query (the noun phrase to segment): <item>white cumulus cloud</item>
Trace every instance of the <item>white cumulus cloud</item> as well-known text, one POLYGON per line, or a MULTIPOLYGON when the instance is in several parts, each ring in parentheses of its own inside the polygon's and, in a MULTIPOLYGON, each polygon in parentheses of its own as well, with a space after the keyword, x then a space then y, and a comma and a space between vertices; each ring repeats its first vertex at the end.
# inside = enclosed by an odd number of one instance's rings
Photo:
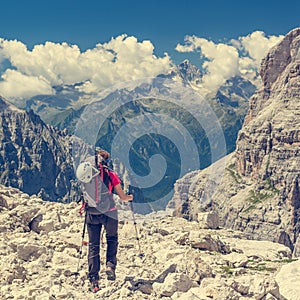
MULTIPOLYGON (((21 41, 0 39, 0 73, 1 71, 1 62, 3 62, 0 84, 0 95, 10 99, 16 99, 20 100, 40 94, 55 94, 54 85, 69 85, 77 83, 85 83, 77 87, 82 91, 89 93, 103 90, 115 84, 125 81, 132 81, 146 77, 151 77, 168 72, 173 64, 167 53, 161 57, 155 56, 153 44, 149 40, 138 41, 136 37, 124 34, 116 37, 105 43, 98 44, 93 48, 83 51, 76 45, 48 42, 44 44, 36 45, 30 50, 21 41)), ((257 75, 262 58, 266 55, 270 48, 282 40, 283 36, 267 36, 261 31, 256 31, 248 35, 226 42, 215 42, 196 36, 186 36, 184 44, 178 44, 176 48, 177 52, 197 52, 203 69, 205 72, 199 87, 200 92, 207 94, 215 93, 221 85, 231 78, 237 75, 242 75, 258 85, 259 81, 257 75)))
POLYGON ((162 57, 158 57, 154 55, 154 47, 150 41, 139 41, 133 36, 122 35, 111 39, 108 43, 98 44, 92 49, 81 52, 77 45, 70 45, 66 43, 60 43, 46 42, 45 44, 35 45, 32 50, 29 50, 26 45, 19 41, 0 39, 0 62, 7 59, 12 66, 2 74, 0 82, 0 94, 8 98, 24 98, 38 94, 53 93, 52 87, 56 85, 74 84, 81 82, 86 82, 81 88, 86 88, 86 92, 104 89, 118 82, 134 80, 139 78, 155 76, 168 70, 172 63, 167 53, 162 57))
POLYGON ((38 94, 53 94, 54 92, 52 88, 49 84, 43 77, 39 76, 29 76, 21 73, 15 70, 8 69, 3 73, 2 77, 2 81, 0 81, 0 95, 4 96, 8 99, 13 98, 29 98, 38 94))
POLYGON ((259 84, 257 76, 257 72, 259 69, 262 58, 266 55, 271 48, 282 40, 283 36, 267 36, 261 31, 256 31, 246 36, 240 37, 236 40, 232 40, 227 43, 216 43, 200 37, 194 36, 186 36, 184 45, 178 44, 176 48, 177 52, 198 52, 200 57, 205 74, 203 77, 200 89, 201 89, 203 93, 215 93, 221 85, 225 83, 225 81, 237 75, 242 75, 257 85, 259 84))
POLYGON ((241 74, 246 76, 255 83, 257 80, 256 73, 259 69, 262 60, 267 54, 271 48, 277 44, 282 40, 284 36, 280 35, 281 36, 271 36, 267 37, 264 32, 260 31, 256 31, 244 37, 240 37, 239 39, 232 42, 236 47, 240 49, 242 54, 239 61, 241 74))

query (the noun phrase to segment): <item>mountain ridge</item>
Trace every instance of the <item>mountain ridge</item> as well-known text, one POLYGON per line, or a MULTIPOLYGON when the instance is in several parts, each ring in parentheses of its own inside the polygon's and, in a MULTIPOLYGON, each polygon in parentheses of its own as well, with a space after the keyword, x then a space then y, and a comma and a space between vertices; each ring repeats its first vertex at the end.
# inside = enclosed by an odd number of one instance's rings
POLYGON ((2 98, 0 98, 0 106, 5 109, 1 110, 0 127, 0 136, 1 140, 0 147, 0 183, 17 188, 18 188, 30 194, 36 194, 41 196, 44 200, 57 201, 67 201, 71 187, 71 181, 75 179, 69 146, 71 140, 66 131, 59 131, 44 123, 39 116, 32 111, 27 112, 23 110, 18 109, 2 98))
MULTIPOLYGON (((171 81, 175 82, 193 90, 191 84, 201 84, 201 76, 203 75, 199 69, 186 60, 175 68, 167 75, 161 75, 154 79, 155 85, 158 81, 158 86, 152 86, 142 81, 134 86, 129 85, 124 88, 117 87, 108 94, 100 95, 94 94, 90 96, 79 93, 76 86, 57 87, 57 96, 38 96, 27 101, 27 109, 32 109, 41 116, 44 121, 49 124, 60 129, 67 128, 70 134, 74 133, 84 110, 95 102, 104 102, 110 105, 110 101, 121 103, 132 97, 135 99, 147 99, 151 94, 151 90, 157 90, 163 96, 168 89, 164 82, 171 81), (63 103, 65 98, 67 103, 63 103)), ((238 131, 241 127, 248 107, 248 99, 250 95, 254 93, 255 87, 249 82, 237 77, 227 81, 214 98, 210 99, 204 99, 214 112, 219 120, 224 131, 228 153, 234 150, 238 131)), ((120 129, 125 120, 122 116, 122 111, 116 110, 112 116, 105 116, 109 122, 101 129, 102 140, 98 139, 95 143, 100 146, 109 150, 112 142, 110 138, 116 135, 116 131, 120 129)), ((142 169, 136 170, 140 174, 146 174, 149 169, 146 155, 150 153, 158 153, 159 151, 152 142, 153 136, 149 137, 149 143, 144 145, 144 149, 134 149, 133 152, 138 153, 145 153, 145 155, 139 156, 132 164, 139 165, 142 169)), ((136 101, 132 103, 130 110, 139 112, 138 115, 144 118, 148 114, 159 114, 159 105, 167 103, 157 101, 157 104, 150 106, 145 105, 145 101, 136 101)), ((205 135, 200 139, 197 134, 196 144, 205 145, 205 149, 200 151, 201 155, 199 156, 202 163, 198 168, 206 167, 210 162, 210 154, 205 135)), ((178 113, 176 116, 162 106, 161 110, 167 115, 173 119, 180 122, 184 125, 187 124, 178 113)), ((191 114, 197 111, 197 102, 193 106, 189 106, 191 114)), ((151 199, 156 199, 160 193, 158 190, 151 195, 151 199)), ((174 153, 166 152, 164 156, 168 159, 174 156, 174 153)), ((173 166, 178 165, 176 156, 172 162, 173 166)), ((145 123, 141 123, 138 127, 143 128, 145 123)), ((167 149, 162 144, 160 149, 167 149)), ((176 169, 172 173, 177 174, 176 169)), ((156 126, 154 123, 150 128, 156 126)), ((195 132, 197 128, 193 130, 195 132)))
POLYGON ((299 155, 300 135, 299 131, 300 99, 299 89, 300 83, 299 53, 300 45, 300 27, 289 32, 280 44, 274 47, 262 62, 261 73, 264 84, 261 90, 252 96, 246 118, 242 128, 239 132, 235 151, 224 159, 224 175, 219 186, 216 180, 212 185, 213 196, 205 200, 204 192, 209 189, 207 180, 212 179, 210 175, 217 167, 210 166, 207 170, 189 174, 175 183, 175 194, 170 204, 173 208, 177 208, 178 215, 183 215, 190 220, 196 220, 199 209, 216 211, 219 215, 222 226, 251 233, 254 239, 265 239, 282 243, 294 250, 294 256, 300 256, 299 221, 300 195, 299 190, 300 175, 299 162, 299 155), (182 192, 187 190, 191 193, 186 196, 182 196, 182 192), (275 67, 280 64, 280 68, 275 67))

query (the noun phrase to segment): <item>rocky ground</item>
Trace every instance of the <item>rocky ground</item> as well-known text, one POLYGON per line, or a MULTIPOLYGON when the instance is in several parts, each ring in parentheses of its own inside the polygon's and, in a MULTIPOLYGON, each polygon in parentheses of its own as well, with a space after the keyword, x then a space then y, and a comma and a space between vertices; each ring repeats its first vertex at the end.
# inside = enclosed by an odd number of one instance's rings
MULTIPOLYGON (((96 294, 90 293, 87 277, 87 246, 83 247, 83 258, 79 260, 83 220, 79 213, 79 205, 75 203, 65 204, 45 202, 34 196, 30 197, 16 189, 0 186, 0 264, 1 268, 0 281, 0 295, 1 299, 96 299, 163 299, 177 300, 206 299, 290 299, 299 299, 300 261, 293 259, 289 248, 269 241, 247 240, 246 234, 218 228, 218 219, 216 215, 204 213, 199 215, 199 221, 189 222, 182 218, 175 218, 161 212, 155 215, 137 216, 137 226, 140 245, 139 249, 131 212, 121 211, 120 232, 117 277, 115 282, 107 281, 103 272, 101 272, 100 291, 96 294), (76 274, 79 261, 79 274, 76 274)), ((105 245, 100 252, 104 258, 105 245)))

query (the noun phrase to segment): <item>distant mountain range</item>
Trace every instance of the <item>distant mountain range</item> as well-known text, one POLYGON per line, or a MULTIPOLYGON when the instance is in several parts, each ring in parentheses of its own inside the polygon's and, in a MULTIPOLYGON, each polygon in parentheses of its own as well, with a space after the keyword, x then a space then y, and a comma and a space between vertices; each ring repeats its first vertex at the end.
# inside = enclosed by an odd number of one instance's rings
MULTIPOLYGON (((174 93, 167 85, 169 81, 176 82, 184 87, 194 90, 201 82, 203 73, 195 66, 186 60, 167 74, 160 75, 149 84, 137 83, 133 86, 128 85, 111 91, 105 94, 87 94, 80 91, 81 82, 75 85, 53 87, 57 90, 55 95, 39 95, 27 100, 24 109, 28 111, 33 110, 47 124, 59 130, 67 130, 69 134, 75 133, 79 120, 92 103, 109 103, 113 101, 120 103, 105 121, 99 132, 96 140, 92 142, 110 151, 113 140, 122 126, 134 118, 141 117, 139 123, 135 124, 137 128, 153 128, 157 127, 158 120, 151 120, 146 117, 150 114, 157 116, 162 114, 166 115, 158 122, 168 122, 168 118, 174 119, 189 130, 198 150, 200 165, 194 167, 203 169, 212 163, 211 148, 206 132, 197 122, 188 119, 199 110, 199 102, 188 106, 188 111, 180 109, 169 102, 163 101, 157 97, 152 97, 154 90, 157 96, 167 93, 173 97, 174 93)), ((152 133, 138 139, 132 146, 130 152, 130 163, 134 172, 140 176, 146 176, 150 173, 149 160, 154 154, 159 154, 165 158, 167 165, 166 173, 159 182, 149 188, 140 187, 138 183, 135 188, 135 192, 139 191, 140 201, 149 203, 153 202, 153 210, 161 209, 170 199, 174 183, 182 175, 180 154, 175 144, 166 137, 172 133, 156 134, 152 133), (154 205, 155 200, 166 196, 162 203, 154 205)), ((240 77, 234 77, 226 82, 219 90, 214 97, 204 99, 215 114, 223 131, 226 144, 226 154, 232 152, 235 148, 235 144, 238 132, 242 126, 248 107, 248 100, 257 88, 248 81, 240 77)), ((135 178, 129 175, 131 184, 134 186, 135 178)), ((184 147, 190 147, 187 143, 184 147)))
MULTIPOLYGON (((81 92, 79 87, 85 83, 79 83, 74 85, 60 86, 53 87, 56 91, 56 95, 42 95, 36 96, 27 100, 23 108, 27 110, 31 109, 39 115, 47 123, 59 129, 63 129, 67 128, 70 133, 73 133, 79 117, 86 106, 92 102, 101 100, 103 94, 88 94, 81 92)), ((241 126, 241 124, 233 124, 231 119, 236 119, 238 123, 242 122, 247 110, 249 98, 254 94, 256 87, 249 81, 241 77, 234 77, 227 81, 219 90, 213 98, 206 99, 215 111, 216 115, 220 118, 223 125, 227 124, 227 116, 230 121, 229 127, 241 126)), ((201 79, 203 75, 199 69, 187 60, 185 60, 175 68, 168 74, 158 76, 178 81, 193 88, 197 85, 201 84, 201 79)), ((140 93, 143 98, 146 92, 141 88, 137 87, 134 92, 140 93)), ((232 128, 231 132, 228 136, 234 136, 233 141, 237 136, 237 131, 232 128)), ((232 151, 234 147, 231 142, 232 138, 228 142, 228 150, 232 151)))

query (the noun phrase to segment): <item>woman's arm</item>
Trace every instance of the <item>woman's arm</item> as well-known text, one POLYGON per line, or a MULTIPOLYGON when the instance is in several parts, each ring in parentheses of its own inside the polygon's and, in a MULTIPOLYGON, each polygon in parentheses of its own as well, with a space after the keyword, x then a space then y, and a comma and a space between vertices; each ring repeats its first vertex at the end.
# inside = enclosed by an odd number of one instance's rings
POLYGON ((121 200, 126 202, 134 200, 133 199, 133 195, 126 195, 123 190, 121 186, 121 184, 117 184, 114 188, 115 192, 117 193, 121 200))

